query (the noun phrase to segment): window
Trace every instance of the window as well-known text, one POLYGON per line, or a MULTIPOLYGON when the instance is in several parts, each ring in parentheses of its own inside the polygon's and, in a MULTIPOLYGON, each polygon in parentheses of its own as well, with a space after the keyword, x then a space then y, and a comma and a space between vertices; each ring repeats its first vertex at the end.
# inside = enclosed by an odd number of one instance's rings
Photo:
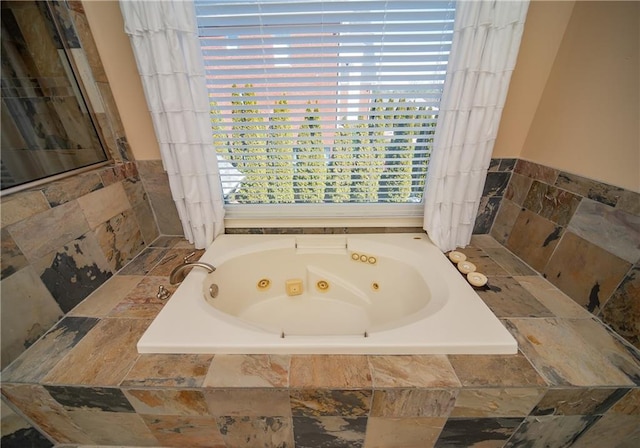
POLYGON ((342 206, 342 210, 372 210, 371 206, 385 206, 388 213, 420 211, 424 184, 452 38, 455 9, 453 2, 357 0, 353 1, 317 0, 288 1, 260 0, 195 1, 210 98, 213 139, 218 156, 227 209, 275 210, 270 204, 314 204, 342 206))

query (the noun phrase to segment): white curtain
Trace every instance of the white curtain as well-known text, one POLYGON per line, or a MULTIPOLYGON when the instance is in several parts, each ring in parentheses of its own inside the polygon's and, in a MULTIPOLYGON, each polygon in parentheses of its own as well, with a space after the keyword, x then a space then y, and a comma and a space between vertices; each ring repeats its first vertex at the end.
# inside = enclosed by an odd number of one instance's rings
POLYGON ((213 146, 208 98, 205 80, 204 64, 201 57, 197 31, 195 8, 191 0, 150 1, 146 0, 121 0, 120 4, 125 24, 125 31, 129 35, 159 144, 164 167, 168 174, 172 195, 181 220, 186 238, 198 248, 206 248, 224 229, 224 209, 215 150, 213 146))
POLYGON ((466 246, 470 240, 512 72, 516 62, 528 6, 528 0, 509 1, 501 0, 458 1, 448 72, 445 83, 425 190, 424 228, 434 243, 444 251, 466 246))

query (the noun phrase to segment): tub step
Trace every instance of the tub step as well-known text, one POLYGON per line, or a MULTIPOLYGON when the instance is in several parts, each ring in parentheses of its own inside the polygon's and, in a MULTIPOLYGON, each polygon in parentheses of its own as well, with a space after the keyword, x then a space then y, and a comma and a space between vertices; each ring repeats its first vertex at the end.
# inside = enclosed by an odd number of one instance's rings
POLYGON ((348 245, 346 236, 314 237, 305 236, 303 237, 297 237, 295 243, 296 253, 337 253, 342 254, 347 253, 348 245))

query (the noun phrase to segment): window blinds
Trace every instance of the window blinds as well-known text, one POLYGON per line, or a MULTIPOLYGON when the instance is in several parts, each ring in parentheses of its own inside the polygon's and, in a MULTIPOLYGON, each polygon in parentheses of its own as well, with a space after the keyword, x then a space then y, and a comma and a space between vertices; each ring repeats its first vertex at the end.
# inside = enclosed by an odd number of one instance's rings
POLYGON ((219 158, 226 203, 408 203, 421 201, 431 144, 444 82, 453 29, 455 9, 453 2, 423 1, 327 0, 289 1, 257 0, 195 1, 210 98, 213 141, 219 158))

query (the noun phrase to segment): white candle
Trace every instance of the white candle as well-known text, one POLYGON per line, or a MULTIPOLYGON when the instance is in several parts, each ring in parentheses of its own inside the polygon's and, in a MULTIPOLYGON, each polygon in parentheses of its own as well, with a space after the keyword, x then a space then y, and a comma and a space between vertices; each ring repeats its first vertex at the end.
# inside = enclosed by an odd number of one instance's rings
POLYGON ((487 278, 484 274, 477 272, 471 272, 467 274, 467 281, 474 286, 479 287, 483 286, 487 283, 488 279, 487 278))
POLYGON ((450 251, 448 255, 449 259, 454 263, 458 263, 466 260, 466 255, 458 251, 450 251))
POLYGON ((463 261, 459 263, 458 264, 458 270, 463 274, 467 274, 476 270, 476 266, 472 263, 468 261, 463 261))

